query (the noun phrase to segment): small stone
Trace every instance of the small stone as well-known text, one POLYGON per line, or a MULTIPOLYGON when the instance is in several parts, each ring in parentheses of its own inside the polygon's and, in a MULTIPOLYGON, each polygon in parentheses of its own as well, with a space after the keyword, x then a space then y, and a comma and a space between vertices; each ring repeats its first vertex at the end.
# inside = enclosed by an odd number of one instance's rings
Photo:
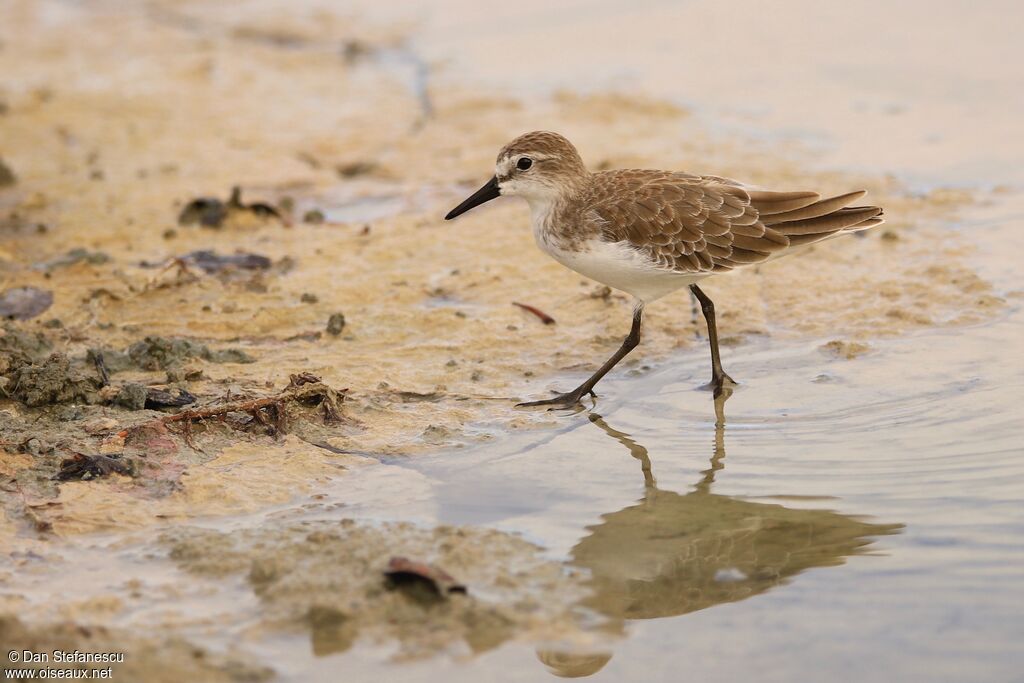
POLYGON ((187 381, 197 381, 204 378, 203 370, 201 367, 193 366, 188 366, 184 368, 184 379, 187 381))
POLYGON ((33 437, 22 444, 21 449, 24 452, 31 455, 39 455, 44 451, 46 447, 40 439, 33 437))
POLYGON ((334 336, 340 335, 346 324, 346 320, 344 314, 340 313, 334 313, 329 317, 326 329, 328 333, 334 336))
POLYGON ((303 222, 310 224, 322 224, 325 220, 325 215, 320 209, 313 209, 306 212, 303 217, 303 222))
POLYGON ((140 410, 144 408, 146 401, 148 390, 145 386, 137 383, 127 383, 120 388, 114 400, 115 405, 131 410, 140 410))
POLYGON ((308 304, 315 304, 319 302, 319 298, 316 294, 309 292, 303 292, 300 298, 300 302, 308 304))

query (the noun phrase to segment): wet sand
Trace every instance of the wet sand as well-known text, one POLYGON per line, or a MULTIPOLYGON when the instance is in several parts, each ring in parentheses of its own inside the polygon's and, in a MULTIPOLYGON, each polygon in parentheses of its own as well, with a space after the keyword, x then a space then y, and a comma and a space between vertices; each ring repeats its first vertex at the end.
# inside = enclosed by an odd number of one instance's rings
MULTIPOLYGON (((980 439, 979 452, 1002 452, 1012 424, 988 413, 945 415, 950 401, 993 385, 986 406, 1010 403, 1023 371, 985 350, 1019 343, 1019 289, 1012 275, 1020 180, 1000 173, 1008 148, 980 152, 1002 119, 981 98, 973 138, 957 124, 971 112, 960 98, 899 88, 905 75, 880 81, 893 100, 825 105, 881 64, 838 56, 817 71, 796 68, 789 98, 752 72, 745 82, 762 109, 750 110, 711 84, 715 69, 692 69, 678 82, 650 62, 661 28, 622 70, 582 77, 611 25, 667 26, 712 11, 703 3, 646 15, 594 6, 575 54, 545 79, 530 79, 548 47, 501 70, 491 61, 517 44, 572 30, 569 16, 546 28, 539 7, 518 7, 500 36, 467 7, 396 22, 386 9, 367 7, 345 14, 311 3, 298 9, 261 1, 242 13, 226 4, 152 2, 133 7, 19 1, 6 6, 0 93, 0 156, 15 178, 0 190, 0 270, 3 286, 52 290, 53 306, 40 316, 5 327, 4 350, 40 368, 51 353, 66 354, 77 382, 61 388, 90 403, 28 406, 22 393, 0 404, 4 563, 0 569, 0 611, 19 614, 18 635, 64 623, 157 632, 224 655, 210 666, 226 680, 325 677, 343 652, 350 669, 378 677, 401 659, 409 676, 432 676, 440 658, 456 658, 460 679, 510 670, 535 650, 554 669, 623 677, 665 658, 679 629, 698 628, 675 617, 726 603, 753 605, 766 620, 779 600, 747 599, 824 571, 854 589, 869 580, 882 595, 898 591, 862 554, 930 540, 928 509, 940 477, 929 462, 907 476, 907 495, 921 497, 921 509, 873 492, 886 466, 847 456, 879 447, 850 441, 890 427, 893 459, 930 447, 959 463, 958 443, 980 439), (486 178, 499 145, 535 126, 567 133, 592 167, 657 166, 718 173, 777 188, 868 189, 890 219, 884 228, 708 283, 718 306, 729 371, 743 382, 717 431, 710 395, 690 391, 707 375, 706 347, 684 291, 651 306, 643 346, 603 389, 596 411, 605 419, 511 410, 512 404, 588 373, 618 344, 628 322, 629 301, 552 263, 533 247, 524 207, 502 201, 449 225, 439 217, 486 178), (317 376, 339 405, 335 416, 316 400, 292 400, 185 428, 161 422, 165 413, 116 406, 123 384, 189 391, 203 407, 280 397, 301 372, 317 376), (379 565, 402 551, 441 561, 470 584, 470 594, 430 613, 378 588, 379 565), (231 187, 279 209, 282 220, 235 209, 218 228, 178 223, 184 205, 198 197, 228 198, 231 187), (51 479, 73 453, 107 454, 131 463, 132 474, 57 483, 51 479), (183 256, 200 250, 267 257, 212 273, 183 256), (929 148, 893 144, 923 119, 949 132, 929 148), (208 350, 156 358, 153 339, 189 338, 208 350), (86 351, 101 348, 113 366, 109 388, 97 387, 86 351), (690 454, 681 475, 662 473, 665 451, 690 454), (534 304, 558 320, 548 327, 511 302, 534 304), (239 655, 219 633, 229 627, 244 643, 239 655), (656 542, 667 532, 693 539, 676 547, 656 542), (116 568, 139 583, 103 581, 116 568), (782 130, 783 121, 799 121, 815 132, 782 130), (336 560, 346 548, 362 558, 349 566, 336 560), (407 625, 432 618, 430 635, 407 625), (336 594, 334 572, 353 584, 336 594), (838 466, 842 485, 819 469, 838 466), (856 146, 858 128, 878 133, 856 146), (274 580, 255 580, 270 562, 274 580), (203 570, 174 556, 205 560, 203 570), (149 355, 125 351, 143 341, 149 355)), ((972 507, 1005 530, 1007 488, 985 487, 972 507)), ((989 52, 972 51, 957 84, 992 65, 989 52)), ((951 554, 977 552, 978 535, 966 530, 951 554)), ((992 71, 992 93, 1010 92, 1014 75, 992 71)), ((153 676, 163 664, 128 638, 153 676)), ((895 566, 914 567, 933 558, 908 551, 895 566)), ((1012 479, 1015 465, 999 458, 984 465, 1012 479)), ((970 580, 941 594, 969 601, 970 580)), ((784 70, 800 56, 790 47, 774 57, 784 70)), ((1010 554, 992 553, 984 565, 997 573, 1010 554)), ((855 21, 840 32, 842 45, 858 30, 855 21)), ((717 621, 710 635, 737 627, 717 621)), ((28 377, 10 361, 8 377, 28 377)))

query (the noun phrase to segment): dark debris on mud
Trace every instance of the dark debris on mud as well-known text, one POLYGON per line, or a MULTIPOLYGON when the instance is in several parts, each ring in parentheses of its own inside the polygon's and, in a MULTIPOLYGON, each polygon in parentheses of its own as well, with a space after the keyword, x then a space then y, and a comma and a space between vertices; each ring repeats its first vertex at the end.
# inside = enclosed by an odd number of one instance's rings
POLYGON ((454 593, 467 594, 467 587, 460 583, 444 570, 432 564, 414 561, 402 556, 395 556, 390 559, 384 573, 389 588, 403 591, 414 599, 426 602, 444 598, 454 593))
POLYGON ((241 189, 237 186, 232 189, 230 197, 226 202, 214 197, 202 197, 193 199, 183 208, 178 217, 178 224, 183 225, 192 225, 197 224, 203 227, 214 228, 221 228, 234 215, 245 213, 264 219, 272 218, 287 223, 281 212, 273 205, 263 202, 243 203, 241 199, 241 189))
POLYGON ((134 476, 135 470, 131 461, 103 455, 88 455, 80 453, 76 453, 61 462, 60 470, 53 478, 59 481, 86 480, 106 476, 112 473, 116 473, 126 476, 134 476))
POLYGON ((211 274, 219 273, 229 269, 252 270, 268 270, 273 263, 268 257, 252 253, 240 252, 230 255, 220 255, 211 250, 196 250, 181 257, 182 261, 189 265, 196 266, 206 273, 211 274))

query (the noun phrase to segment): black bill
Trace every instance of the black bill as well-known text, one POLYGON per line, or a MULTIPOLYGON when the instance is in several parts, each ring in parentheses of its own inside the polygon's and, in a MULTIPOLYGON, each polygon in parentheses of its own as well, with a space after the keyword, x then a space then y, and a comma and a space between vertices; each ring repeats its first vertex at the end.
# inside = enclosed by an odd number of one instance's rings
POLYGON ((475 207, 500 196, 500 192, 497 177, 495 176, 463 202, 453 209, 445 216, 445 220, 450 220, 466 212, 475 207))

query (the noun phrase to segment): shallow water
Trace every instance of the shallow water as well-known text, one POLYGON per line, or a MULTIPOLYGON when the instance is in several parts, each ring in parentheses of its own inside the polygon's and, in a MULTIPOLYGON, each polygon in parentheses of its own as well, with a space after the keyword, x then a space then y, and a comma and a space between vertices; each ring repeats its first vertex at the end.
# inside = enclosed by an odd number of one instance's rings
MULTIPOLYGON (((704 357, 680 359, 644 376, 609 380, 596 410, 567 417, 552 433, 523 435, 472 452, 420 458, 401 464, 419 473, 399 514, 417 521, 488 525, 525 534, 557 557, 592 572, 596 594, 586 606, 626 622, 626 637, 608 643, 610 659, 596 679, 675 680, 682 660, 689 675, 709 680, 787 680, 814 675, 839 680, 1015 680, 1023 663, 1015 635, 1024 625, 1024 510, 1020 504, 1020 416, 1008 410, 1024 387, 1019 345, 1008 355, 1005 340, 1019 338, 1024 320, 1019 311, 999 322, 954 333, 932 333, 876 344, 873 353, 853 361, 826 358, 814 342, 783 347, 766 342, 725 353, 731 373, 745 382, 722 407, 725 423, 717 426, 712 398, 693 386, 707 371, 704 357)), ((510 647, 445 673, 455 680, 474 680, 486 672, 506 671, 533 657, 522 648, 510 647)), ((348 514, 391 517, 397 510, 368 502, 348 508, 348 514)), ((372 649, 353 654, 346 666, 376 667, 372 649)), ((520 678, 528 681, 540 664, 530 664, 520 678)), ((425 680, 432 667, 416 666, 425 680)))

